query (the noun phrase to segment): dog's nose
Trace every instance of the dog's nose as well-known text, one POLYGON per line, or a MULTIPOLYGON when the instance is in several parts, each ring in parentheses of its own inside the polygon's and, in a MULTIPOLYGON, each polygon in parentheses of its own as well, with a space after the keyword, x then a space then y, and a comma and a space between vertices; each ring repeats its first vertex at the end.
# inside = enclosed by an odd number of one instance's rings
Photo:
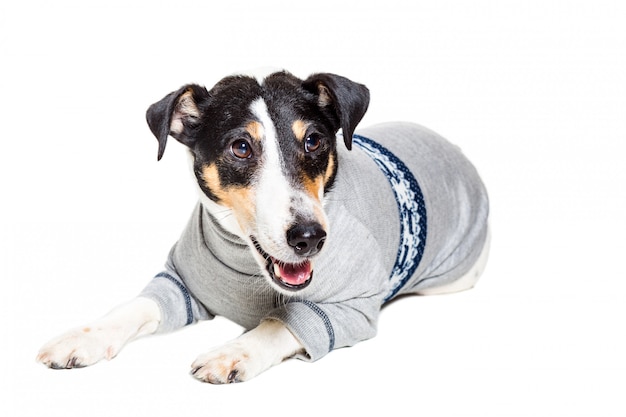
POLYGON ((311 223, 309 224, 299 224, 292 227, 287 231, 287 239, 288 243, 293 249, 296 254, 305 257, 309 257, 315 255, 322 249, 326 239, 326 232, 319 223, 311 223))

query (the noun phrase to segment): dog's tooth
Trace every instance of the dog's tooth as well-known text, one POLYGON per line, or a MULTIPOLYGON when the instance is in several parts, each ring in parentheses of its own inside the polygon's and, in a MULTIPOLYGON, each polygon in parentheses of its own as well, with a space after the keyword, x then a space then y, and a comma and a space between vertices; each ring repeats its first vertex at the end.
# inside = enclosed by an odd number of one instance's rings
POLYGON ((281 275, 279 266, 275 263, 273 263, 273 268, 275 277, 277 278, 281 278, 281 275))

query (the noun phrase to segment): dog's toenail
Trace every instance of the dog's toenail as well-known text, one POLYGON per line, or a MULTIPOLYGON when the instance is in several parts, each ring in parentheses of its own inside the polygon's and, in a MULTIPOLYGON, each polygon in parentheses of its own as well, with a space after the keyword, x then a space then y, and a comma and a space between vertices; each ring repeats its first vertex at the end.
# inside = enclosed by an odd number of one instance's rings
POLYGON ((236 370, 232 370, 229 374, 227 379, 228 381, 228 383, 234 383, 239 382, 237 378, 238 374, 238 371, 236 370))
POLYGON ((68 362, 66 368, 68 369, 83 368, 87 366, 83 364, 82 364, 79 358, 75 357, 72 357, 68 362))

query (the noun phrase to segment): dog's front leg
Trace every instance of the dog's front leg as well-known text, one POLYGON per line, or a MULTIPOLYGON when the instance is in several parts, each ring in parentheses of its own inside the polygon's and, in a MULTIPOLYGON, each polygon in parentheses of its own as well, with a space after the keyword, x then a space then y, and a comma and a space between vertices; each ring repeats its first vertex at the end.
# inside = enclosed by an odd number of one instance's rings
POLYGON ((152 333, 157 329, 161 316, 160 310, 156 302, 146 298, 139 297, 126 304, 119 306, 103 317, 87 325, 69 331, 51 340, 42 347, 37 357, 38 361, 51 368, 58 369, 67 369, 83 367, 94 364, 102 359, 109 360, 116 356, 125 344, 135 338, 152 333))
POLYGON ((205 382, 217 384, 240 382, 248 380, 297 353, 302 352, 303 348, 301 344, 283 324, 275 320, 264 320, 257 327, 224 345, 199 356, 192 365, 192 373, 196 378, 205 382))

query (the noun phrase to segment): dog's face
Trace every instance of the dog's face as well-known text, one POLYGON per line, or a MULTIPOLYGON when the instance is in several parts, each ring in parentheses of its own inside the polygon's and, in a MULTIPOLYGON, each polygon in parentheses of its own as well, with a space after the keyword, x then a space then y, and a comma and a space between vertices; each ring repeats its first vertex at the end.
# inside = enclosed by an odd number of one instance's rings
POLYGON ((148 125, 159 141, 159 160, 163 154, 168 136, 172 136, 189 148, 193 159, 193 168, 206 206, 220 222, 227 223, 234 218, 236 226, 226 227, 246 240, 265 275, 280 291, 291 292, 303 289, 311 282, 315 257, 324 246, 329 225, 323 208, 324 195, 331 188, 337 170, 336 133, 342 127, 345 144, 350 149, 352 133, 366 111, 369 101, 369 93, 366 87, 334 74, 316 74, 303 81, 286 72, 276 72, 260 80, 247 76, 235 76, 224 78, 209 91, 197 85, 188 85, 168 95, 147 110, 148 125))

